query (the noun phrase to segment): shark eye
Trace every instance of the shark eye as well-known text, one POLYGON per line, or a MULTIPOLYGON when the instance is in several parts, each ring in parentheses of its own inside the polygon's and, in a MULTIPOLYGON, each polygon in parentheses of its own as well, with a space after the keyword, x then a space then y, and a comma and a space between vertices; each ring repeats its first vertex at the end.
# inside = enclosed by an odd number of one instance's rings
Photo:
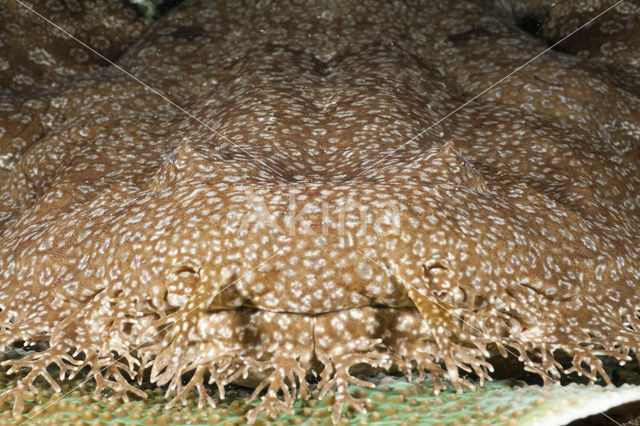
POLYGON ((200 268, 193 265, 185 264, 187 265, 180 265, 173 270, 172 273, 180 277, 185 277, 195 275, 200 275, 200 268))
POLYGON ((423 276, 428 282, 431 292, 439 298, 443 302, 453 306, 461 306, 467 299, 467 295, 465 290, 459 286, 456 278, 456 274, 449 262, 444 259, 435 258, 437 259, 431 259, 423 263, 423 276))
POLYGON ((193 284, 201 280, 201 274, 202 270, 198 263, 190 260, 178 264, 173 267, 169 274, 169 283, 167 286, 166 298, 165 302, 173 308, 178 308, 184 306, 188 300, 193 288, 193 284))
POLYGON ((173 265, 170 270, 170 274, 172 278, 185 279, 193 279, 200 280, 202 273, 202 269, 201 264, 199 260, 187 257, 180 260, 173 265))
POLYGON ((446 260, 442 259, 430 259, 422 264, 423 272, 423 277, 436 287, 448 288, 451 286, 455 273, 446 260))

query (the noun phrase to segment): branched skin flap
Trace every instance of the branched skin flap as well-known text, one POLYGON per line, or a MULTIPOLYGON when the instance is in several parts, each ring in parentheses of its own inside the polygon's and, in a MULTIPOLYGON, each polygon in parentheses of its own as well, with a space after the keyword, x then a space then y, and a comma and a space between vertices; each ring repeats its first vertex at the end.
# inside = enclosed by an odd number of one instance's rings
MULTIPOLYGON (((448 380, 460 392, 475 385, 464 373, 473 372, 481 385, 491 378, 490 352, 512 353, 548 384, 571 372, 607 381, 601 357, 627 361, 639 351, 640 255, 639 87, 625 77, 603 71, 630 67, 630 59, 618 52, 607 61, 594 53, 586 60, 552 50, 491 91, 482 91, 545 46, 483 1, 389 2, 216 2, 187 0, 154 23, 116 62, 171 97, 175 105, 161 104, 157 94, 122 76, 114 67, 78 74, 59 72, 31 88, 17 64, 0 70, 8 91, 0 94, 15 117, 33 117, 18 141, 1 116, 2 165, 0 208, 0 346, 34 348, 27 357, 5 362, 12 370, 31 369, 16 387, 0 395, 0 400, 14 398, 13 413, 22 412, 24 395, 41 376, 54 388, 88 367, 98 395, 107 387, 123 398, 147 395, 139 388, 143 375, 175 397, 170 404, 185 402, 190 391, 197 391, 200 405, 215 404, 204 384, 215 384, 222 398, 229 382, 252 384, 261 403, 248 413, 248 420, 290 411, 295 399, 310 397, 310 377, 317 376, 321 396, 336 393, 332 419, 337 423, 345 403, 365 412, 365 403, 347 392, 349 384, 372 385, 355 375, 362 366, 403 371, 420 381, 430 374, 440 390, 448 380), (438 121, 474 95, 479 97, 443 122, 438 121), (562 365, 555 357, 559 349, 571 357, 571 365, 562 365), (47 366, 58 365, 61 376, 52 378, 47 366), (25 98, 39 110, 25 111, 25 98)), ((51 54, 50 70, 64 70, 71 50, 44 52, 24 47, 42 67, 51 54)), ((20 29, 31 24, 25 14, 11 15, 20 29)))

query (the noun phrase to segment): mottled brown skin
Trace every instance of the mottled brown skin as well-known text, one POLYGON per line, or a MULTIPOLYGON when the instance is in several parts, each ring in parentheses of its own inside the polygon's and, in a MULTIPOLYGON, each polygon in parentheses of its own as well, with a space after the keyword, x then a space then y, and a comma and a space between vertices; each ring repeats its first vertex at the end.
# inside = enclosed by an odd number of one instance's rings
MULTIPOLYGON (((347 391, 347 384, 363 382, 349 372, 360 363, 445 378, 459 388, 473 385, 458 370, 474 371, 481 380, 490 378, 489 349, 519 354, 527 368, 550 382, 571 371, 607 379, 599 357, 610 356, 622 361, 638 351, 640 197, 639 146, 638 87, 607 72, 601 64, 551 51, 490 91, 482 91, 545 47, 544 43, 521 31, 501 13, 478 2, 331 2, 315 4, 185 1, 155 24, 116 63, 172 98, 191 118, 112 67, 60 80, 60 87, 38 96, 63 115, 31 145, 11 145, 14 135, 0 131, 3 146, 14 147, 0 199, 0 346, 39 344, 49 348, 7 363, 13 368, 31 367, 29 376, 0 398, 15 397, 14 412, 21 412, 23 393, 39 375, 58 387, 45 368, 54 362, 70 376, 89 365, 99 392, 107 386, 122 395, 145 395, 127 377, 141 381, 145 369, 180 402, 195 387, 202 403, 213 403, 202 383, 215 383, 222 395, 228 382, 259 378, 253 398, 266 391, 249 421, 265 410, 274 413, 309 395, 307 375, 319 374, 321 392, 336 391, 335 422, 345 402, 364 409, 347 391), (480 97, 433 128, 432 124, 474 95, 480 97), (568 369, 554 360, 555 350, 564 350, 574 361, 568 369), (195 374, 186 386, 181 379, 189 371, 195 374)), ((21 88, 10 85, 4 98, 20 118, 21 88)))

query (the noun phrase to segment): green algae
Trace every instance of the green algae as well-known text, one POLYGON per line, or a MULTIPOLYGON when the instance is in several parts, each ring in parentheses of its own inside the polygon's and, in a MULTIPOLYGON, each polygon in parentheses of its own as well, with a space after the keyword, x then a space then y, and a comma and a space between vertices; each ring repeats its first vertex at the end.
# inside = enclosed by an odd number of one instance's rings
MULTIPOLYGON (((340 424, 360 424, 393 425, 400 424, 451 425, 475 424, 486 425, 560 425, 589 414, 598 413, 630 401, 640 400, 640 386, 626 385, 619 387, 590 386, 579 384, 545 386, 529 385, 521 381, 507 380, 486 383, 481 387, 458 394, 450 387, 436 395, 430 379, 420 383, 410 382, 403 378, 380 375, 369 379, 376 384, 375 389, 351 385, 350 394, 365 400, 366 413, 360 413, 350 406, 343 408, 340 424)), ((18 424, 26 421, 30 424, 93 424, 124 425, 157 424, 221 424, 225 425, 246 424, 248 411, 257 405, 257 401, 245 403, 250 390, 232 386, 225 400, 216 399, 217 406, 197 408, 197 393, 192 392, 187 399, 187 404, 179 404, 167 409, 171 395, 165 396, 162 389, 148 385, 145 390, 149 396, 146 400, 133 399, 127 402, 110 399, 110 392, 105 390, 96 402, 91 398, 95 385, 90 381, 83 384, 81 379, 64 382, 61 393, 56 393, 42 382, 37 395, 29 394, 25 402, 25 413, 16 419, 11 416, 11 400, 0 404, 0 424, 18 424)), ((293 406, 293 413, 281 413, 276 419, 260 414, 256 424, 297 424, 318 425, 331 424, 333 396, 329 394, 320 400, 316 391, 308 401, 297 400, 293 406)), ((16 378, 0 371, 0 383, 3 390, 15 383, 16 378)))

